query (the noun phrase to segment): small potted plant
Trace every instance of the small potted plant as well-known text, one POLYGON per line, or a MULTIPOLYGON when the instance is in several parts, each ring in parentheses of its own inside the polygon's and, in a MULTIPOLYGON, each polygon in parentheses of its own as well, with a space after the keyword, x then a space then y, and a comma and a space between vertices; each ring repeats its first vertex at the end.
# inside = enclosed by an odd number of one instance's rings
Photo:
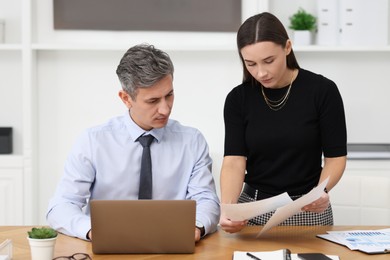
POLYGON ((312 32, 316 29, 317 21, 316 17, 313 15, 307 12, 302 8, 298 8, 300 9, 290 17, 289 16, 290 22, 289 28, 293 30, 294 34, 294 44, 301 45, 310 45, 312 42, 312 32))
POLYGON ((57 238, 58 232, 53 229, 49 227, 34 227, 28 232, 28 240, 30 245, 31 253, 32 260, 49 260, 53 259, 55 243, 57 238))

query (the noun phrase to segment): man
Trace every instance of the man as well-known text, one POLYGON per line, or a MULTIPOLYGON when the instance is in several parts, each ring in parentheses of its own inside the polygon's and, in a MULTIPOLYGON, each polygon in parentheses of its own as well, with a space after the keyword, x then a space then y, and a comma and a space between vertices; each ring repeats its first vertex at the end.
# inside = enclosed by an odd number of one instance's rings
POLYGON ((211 170, 212 162, 208 152, 208 146, 203 136, 197 129, 183 126, 178 122, 169 118, 174 101, 173 78, 174 67, 168 54, 150 45, 145 44, 132 47, 124 54, 116 71, 122 87, 118 95, 128 109, 125 115, 111 119, 105 124, 86 130, 79 138, 72 149, 66 161, 63 176, 49 205, 47 217, 50 226, 65 234, 87 240, 92 238, 88 201, 94 199, 125 199, 134 200, 139 198, 140 182, 141 161, 143 150, 140 137, 149 135, 153 136, 150 145, 152 176, 151 198, 159 200, 170 199, 174 200, 191 199, 197 201, 195 233, 195 241, 199 241, 202 236, 215 231, 219 220, 219 203, 211 170))

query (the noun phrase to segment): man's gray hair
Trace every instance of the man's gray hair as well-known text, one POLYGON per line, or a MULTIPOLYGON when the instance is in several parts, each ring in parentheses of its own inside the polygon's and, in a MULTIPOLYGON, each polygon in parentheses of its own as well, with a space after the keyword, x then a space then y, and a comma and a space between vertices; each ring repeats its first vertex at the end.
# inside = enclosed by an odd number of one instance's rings
POLYGON ((155 84, 168 75, 173 75, 174 71, 174 66, 168 54, 163 51, 156 48, 152 45, 146 44, 141 44, 130 48, 123 56, 118 66, 116 71, 123 90, 130 95, 133 100, 136 99, 138 88, 146 88, 155 84))

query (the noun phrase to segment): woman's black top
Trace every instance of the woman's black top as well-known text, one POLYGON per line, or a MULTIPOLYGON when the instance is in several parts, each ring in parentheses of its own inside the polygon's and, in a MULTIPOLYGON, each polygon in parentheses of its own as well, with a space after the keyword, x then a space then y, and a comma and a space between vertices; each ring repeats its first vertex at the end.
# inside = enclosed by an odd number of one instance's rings
MULTIPOLYGON (((247 157, 247 173, 244 181, 254 188, 273 195, 277 195, 286 191, 291 195, 305 194, 318 184, 319 179, 322 168, 322 157, 338 157, 347 155, 347 138, 344 108, 341 96, 335 83, 321 75, 316 74, 300 68, 297 78, 293 82, 290 95, 284 107, 277 111, 271 110, 264 101, 259 84, 244 83, 234 88, 227 96, 224 107, 225 137, 224 156, 237 155, 247 157)), ((286 93, 288 86, 278 89, 264 89, 266 96, 272 100, 278 100, 286 93)))

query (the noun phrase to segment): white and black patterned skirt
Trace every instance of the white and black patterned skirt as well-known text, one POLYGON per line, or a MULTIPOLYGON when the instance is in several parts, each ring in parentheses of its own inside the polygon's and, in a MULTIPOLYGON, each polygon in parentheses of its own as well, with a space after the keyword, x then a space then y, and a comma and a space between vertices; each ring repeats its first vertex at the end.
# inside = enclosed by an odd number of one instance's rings
MULTIPOLYGON (((329 225, 333 225, 333 216, 331 204, 330 203, 328 207, 323 213, 308 212, 306 211, 298 213, 290 217, 280 224, 278 225, 285 226, 311 226, 318 225, 322 226, 329 225)), ((265 225, 269 219, 274 213, 274 211, 267 213, 258 216, 248 221, 248 225, 252 226, 255 225, 265 225)), ((241 193, 239 198, 238 203, 242 203, 255 201, 256 199, 249 196, 245 191, 241 193)), ((291 196, 291 199, 295 200, 303 195, 298 196, 291 196)))

